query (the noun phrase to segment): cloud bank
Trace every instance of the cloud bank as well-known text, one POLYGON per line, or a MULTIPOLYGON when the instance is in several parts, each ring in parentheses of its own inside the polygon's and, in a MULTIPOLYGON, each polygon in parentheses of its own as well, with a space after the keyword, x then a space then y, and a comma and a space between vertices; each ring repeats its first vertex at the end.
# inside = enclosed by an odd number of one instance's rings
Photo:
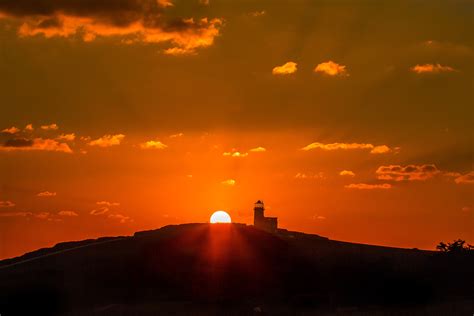
POLYGON ((318 142, 314 142, 300 149, 307 151, 315 149, 320 149, 328 151, 339 150, 343 150, 366 149, 371 149, 370 153, 375 154, 380 154, 387 153, 392 151, 390 147, 383 145, 376 146, 372 144, 368 143, 332 143, 326 144, 318 142))
POLYGON ((440 170, 433 164, 425 164, 421 165, 406 165, 408 166, 395 165, 381 166, 376 170, 377 178, 382 180, 401 181, 423 181, 431 178, 440 173, 440 170))
POLYGON ((39 1, 21 0, 5 0, 0 2, 0 18, 6 18, 16 21, 19 26, 17 32, 20 37, 28 37, 40 35, 46 38, 59 37, 68 38, 75 37, 87 42, 93 41, 100 37, 118 37, 124 44, 145 43, 170 43, 171 47, 165 50, 165 54, 178 55, 195 53, 198 48, 207 47, 213 44, 215 37, 219 35, 223 20, 218 18, 210 19, 204 17, 199 19, 177 17, 168 13, 167 8, 174 6, 170 0, 120 0, 116 1, 102 0, 43 0, 39 1))

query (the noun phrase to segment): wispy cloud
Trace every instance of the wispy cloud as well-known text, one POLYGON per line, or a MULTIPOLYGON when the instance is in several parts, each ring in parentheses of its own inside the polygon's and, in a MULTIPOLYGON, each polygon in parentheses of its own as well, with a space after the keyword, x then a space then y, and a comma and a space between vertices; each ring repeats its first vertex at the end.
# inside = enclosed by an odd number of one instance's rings
POLYGON ((140 144, 140 148, 145 149, 164 149, 168 147, 168 146, 164 144, 160 141, 155 141, 151 140, 140 144))
POLYGON ((255 17, 260 17, 266 15, 266 11, 265 10, 261 10, 259 11, 254 11, 249 13, 250 16, 255 17))
POLYGON ((74 211, 70 211, 65 210, 58 212, 59 217, 60 216, 67 217, 76 217, 79 215, 74 211))
POLYGON ((57 195, 57 193, 56 192, 44 191, 43 192, 39 192, 36 196, 41 197, 53 197, 57 195))
POLYGON ((90 215, 102 215, 106 213, 110 210, 108 207, 100 207, 102 208, 95 209, 90 212, 90 215))
POLYGON ((46 130, 58 130, 59 128, 59 127, 56 123, 52 123, 54 124, 46 125, 41 126, 41 129, 46 130))
POLYGON ((57 140, 64 141, 74 141, 76 137, 77 136, 73 133, 69 133, 71 134, 62 134, 56 138, 57 140))
POLYGON ((354 177, 355 175, 356 174, 352 171, 348 170, 343 170, 338 174, 342 176, 347 176, 354 177))
POLYGON ((257 148, 253 148, 248 151, 252 152, 265 152, 267 151, 266 148, 262 147, 255 147, 257 148))
POLYGON ((220 183, 227 186, 234 186, 236 184, 236 180, 232 179, 228 179, 223 181, 220 183))
POLYGON ((93 215, 102 215, 110 211, 111 208, 116 206, 120 206, 120 203, 116 202, 111 202, 107 201, 103 200, 105 201, 100 201, 96 202, 96 205, 100 206, 98 208, 91 211, 90 214, 93 215))
POLYGON ((125 137, 125 135, 121 134, 112 135, 108 134, 97 139, 93 140, 88 143, 88 145, 92 146, 105 147, 109 147, 113 146, 120 145, 122 141, 125 137))
POLYGON ((418 65, 418 64, 409 69, 412 71, 418 74, 426 74, 424 73, 431 74, 435 74, 445 72, 454 72, 457 70, 449 66, 444 66, 440 64, 426 64, 418 65))
POLYGON ((14 207, 15 205, 14 203, 8 200, 2 201, 1 199, 0 202, 0 208, 5 208, 14 207))
POLYGON ((33 215, 33 216, 39 219, 48 219, 51 215, 51 213, 49 212, 40 212, 33 215))
POLYGON ((174 6, 173 2, 170 0, 157 0, 158 5, 164 8, 169 7, 170 7, 174 6))
POLYGON ((15 134, 21 131, 20 130, 20 129, 14 126, 11 126, 13 127, 3 129, 2 132, 4 133, 11 134, 15 134))
POLYGON ((370 153, 375 154, 379 154, 388 153, 392 151, 392 149, 385 145, 381 145, 377 146, 374 146, 370 152, 370 153))
POLYGON ((184 133, 180 132, 180 133, 173 134, 168 137, 172 138, 176 138, 184 136, 184 133))
POLYGON ((423 181, 431 178, 440 173, 440 170, 433 164, 425 164, 421 165, 406 165, 408 166, 395 165, 381 166, 376 170, 377 178, 382 180, 401 181, 423 181))
POLYGON ((132 221, 130 220, 132 219, 128 216, 127 216, 120 214, 111 214, 107 217, 111 219, 117 220, 121 223, 123 224, 124 223, 132 221))
POLYGON ((30 216, 33 214, 30 212, 26 212, 21 211, 17 212, 0 212, 0 217, 23 217, 30 216))
POLYGON ((32 124, 27 124, 24 129, 26 131, 30 131, 30 132, 34 130, 34 128, 32 124))
POLYGON ((307 173, 299 172, 293 177, 296 179, 325 179, 324 173, 323 172, 311 173, 307 173))
POLYGON ((234 151, 236 152, 225 152, 224 151, 223 156, 238 157, 236 158, 243 157, 247 157, 248 155, 248 153, 242 153, 238 151, 234 151))
POLYGON ((391 189, 392 187, 392 185, 387 183, 381 184, 371 184, 361 183, 358 183, 354 184, 349 184, 345 186, 345 188, 350 189, 366 190, 383 189, 391 189))
POLYGON ((315 67, 314 72, 324 73, 325 74, 331 76, 349 76, 345 65, 341 65, 335 62, 331 61, 327 61, 319 64, 315 67))
POLYGON ((461 175, 454 180, 456 184, 474 184, 474 171, 471 171, 463 175, 461 175))
POLYGON ((314 142, 300 149, 307 151, 315 149, 320 149, 328 151, 339 150, 343 150, 366 149, 371 149, 370 153, 374 154, 378 154, 387 153, 392 151, 389 146, 383 145, 376 146, 369 143, 332 143, 326 144, 318 142, 314 142))
POLYGON ((294 73, 297 71, 297 63, 290 61, 283 64, 284 65, 274 67, 272 71, 272 74, 277 75, 286 75, 294 73))
POLYGON ((100 201, 96 202, 97 205, 102 206, 109 206, 107 207, 116 206, 120 206, 120 203, 118 202, 101 201, 100 201))

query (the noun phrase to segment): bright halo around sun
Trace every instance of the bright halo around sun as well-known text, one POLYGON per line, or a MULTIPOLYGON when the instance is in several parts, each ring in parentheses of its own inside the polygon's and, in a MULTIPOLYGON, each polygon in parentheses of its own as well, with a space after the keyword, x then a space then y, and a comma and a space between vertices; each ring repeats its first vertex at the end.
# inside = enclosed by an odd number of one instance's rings
POLYGON ((217 211, 213 213, 210 218, 210 223, 214 224, 217 223, 231 223, 231 218, 229 214, 224 211, 217 211))

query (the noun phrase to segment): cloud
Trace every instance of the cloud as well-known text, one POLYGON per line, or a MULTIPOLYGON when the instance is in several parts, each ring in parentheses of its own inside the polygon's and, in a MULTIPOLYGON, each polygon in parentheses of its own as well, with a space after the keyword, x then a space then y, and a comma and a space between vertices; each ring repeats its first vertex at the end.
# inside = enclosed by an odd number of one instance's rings
POLYGON ((277 66, 273 68, 272 73, 272 74, 277 75, 286 75, 294 73, 297 71, 297 63, 291 61, 286 63, 281 66, 277 66))
POLYGON ((175 6, 174 5, 171 0, 157 0, 158 5, 164 8, 169 7, 175 6))
POLYGON ((368 190, 379 189, 391 189, 392 187, 392 185, 387 183, 381 184, 372 184, 358 183, 356 184, 350 184, 345 186, 345 188, 350 189, 368 190))
POLYGON ((102 215, 109 211, 110 209, 107 207, 100 207, 102 208, 95 209, 90 212, 90 215, 102 215))
POLYGON ((257 148, 253 148, 248 151, 252 152, 265 152, 267 151, 266 148, 262 147, 255 147, 257 148))
POLYGON ((57 140, 64 141, 74 141, 76 137, 77 136, 73 133, 69 133, 71 134, 62 134, 56 138, 57 140))
POLYGON ((26 131, 33 131, 34 129, 32 124, 27 124, 24 129, 26 131))
POLYGON ((326 218, 325 216, 314 214, 315 215, 311 216, 311 219, 314 220, 325 220, 326 218))
POLYGON ((140 148, 145 149, 164 149, 168 147, 168 146, 159 141, 155 141, 151 140, 144 143, 140 144, 140 148))
POLYGON ((320 173, 298 173, 293 177, 296 179, 325 179, 324 173, 323 172, 319 172, 320 173))
POLYGON ((107 207, 116 206, 120 206, 120 203, 116 202, 103 201, 99 201, 95 203, 98 205, 103 206, 109 206, 107 207))
POLYGON ((331 143, 327 144, 315 142, 300 149, 307 151, 315 149, 320 149, 328 151, 339 150, 367 149, 371 149, 370 153, 374 154, 378 154, 391 152, 391 150, 387 145, 374 146, 373 144, 365 143, 331 143))
POLYGON ((54 124, 46 125, 41 126, 41 129, 46 130, 58 130, 59 128, 57 124, 53 123, 54 124))
POLYGON ((8 140, 0 147, 0 151, 52 151, 68 153, 72 153, 71 148, 65 143, 61 143, 55 140, 51 139, 36 138, 32 140, 24 138, 17 138, 8 140))
POLYGON ((223 181, 220 183, 227 186, 234 186, 236 184, 236 180, 232 179, 228 179, 223 181))
POLYGON ((30 216, 33 214, 30 212, 25 212, 22 211, 18 212, 0 212, 0 217, 23 217, 30 216))
POLYGON ((464 212, 469 212, 471 209, 472 208, 468 206, 464 206, 464 208, 463 206, 461 210, 464 212))
POLYGON ((456 184, 474 184, 474 171, 471 171, 464 175, 461 175, 454 180, 456 184))
POLYGON ((348 170, 344 170, 340 172, 339 175, 343 176, 347 176, 354 177, 355 175, 356 174, 352 171, 348 170))
POLYGON ((440 173, 440 170, 433 164, 425 164, 421 165, 406 165, 408 166, 395 165, 381 166, 376 170, 377 178, 382 180, 401 181, 423 181, 431 178, 440 173))
POLYGON ((72 211, 62 211, 58 212, 59 217, 60 216, 69 217, 76 217, 79 215, 76 212, 72 211))
POLYGON ((0 3, 0 17, 16 20, 20 26, 18 30, 18 36, 25 37, 40 35, 46 38, 58 37, 69 38, 80 38, 87 43, 102 37, 113 37, 121 40, 124 44, 147 43, 170 43, 174 47, 191 54, 199 48, 207 47, 213 44, 215 38, 219 35, 223 20, 218 18, 211 19, 203 18, 198 20, 177 17, 174 13, 168 14, 168 8, 174 4, 169 0, 129 0, 113 1, 105 0, 83 1, 70 1, 44 0, 40 1, 20 0, 5 0, 0 3))
POLYGON ((120 223, 124 223, 132 221, 131 220, 131 218, 127 216, 120 214, 111 214, 107 217, 109 218, 119 220, 120 223))
POLYGON ((48 212, 41 212, 37 214, 34 214, 34 218, 35 217, 39 219, 45 219, 49 218, 51 214, 48 212))
POLYGON ((457 70, 449 66, 444 66, 440 64, 428 64, 418 65, 417 63, 417 65, 409 69, 413 72, 420 74, 430 73, 435 74, 445 72, 453 72, 457 70))
POLYGON ((180 133, 170 135, 169 137, 172 138, 176 138, 184 136, 184 134, 180 132, 180 133))
POLYGON ((206 6, 209 6, 210 2, 210 0, 199 0, 199 4, 206 6))
POLYGON ((255 17, 260 17, 266 15, 266 11, 265 10, 261 10, 259 11, 254 11, 249 13, 250 16, 255 17))
POLYGON ((93 146, 104 147, 108 147, 118 145, 120 145, 122 141, 125 137, 125 135, 121 134, 111 135, 107 134, 109 135, 104 135, 104 136, 89 142, 88 145, 93 146))
POLYGON ((237 157, 237 158, 242 157, 247 157, 248 155, 248 153, 241 153, 237 151, 232 151, 234 152, 224 152, 223 154, 224 156, 237 157))
POLYGON ((462 174, 458 172, 444 172, 443 175, 447 177, 453 177, 455 178, 461 176, 462 174))
POLYGON ((20 129, 14 126, 11 126, 13 127, 3 129, 2 132, 3 133, 11 134, 15 134, 21 131, 20 130, 20 129))
POLYGON ((99 201, 95 203, 100 207, 97 209, 95 209, 90 212, 91 215, 102 215, 110 211, 111 208, 115 206, 120 206, 120 203, 116 202, 103 201, 99 201))
POLYGON ((0 212, 0 217, 20 217, 35 218, 40 220, 44 220, 58 222, 62 221, 62 219, 55 217, 52 213, 48 212, 40 212, 36 213, 27 211, 19 211, 15 212, 0 212))
POLYGON ((326 74, 330 76, 350 76, 347 72, 346 67, 345 65, 341 65, 332 61, 328 61, 319 64, 315 67, 314 72, 318 72, 326 74))
POLYGON ((53 197, 57 195, 57 193, 55 192, 43 191, 45 192, 41 192, 36 195, 36 196, 41 197, 53 197))
POLYGON ((379 145, 381 146, 375 146, 370 152, 370 153, 375 154, 381 154, 391 152, 391 150, 388 146, 384 145, 379 145))
POLYGON ((0 208, 4 208, 13 207, 16 205, 14 203, 8 200, 4 201, 0 200, 0 208))

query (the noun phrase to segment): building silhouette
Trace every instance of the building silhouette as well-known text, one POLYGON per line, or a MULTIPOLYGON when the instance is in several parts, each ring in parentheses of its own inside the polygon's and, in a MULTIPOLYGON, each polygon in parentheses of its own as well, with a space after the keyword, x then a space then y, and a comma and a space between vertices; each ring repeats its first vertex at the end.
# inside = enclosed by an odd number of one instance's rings
POLYGON ((265 217, 264 214, 264 210, 265 210, 263 201, 258 200, 255 204, 254 209, 254 227, 266 231, 270 233, 276 233, 278 228, 276 227, 278 226, 277 217, 265 217))

